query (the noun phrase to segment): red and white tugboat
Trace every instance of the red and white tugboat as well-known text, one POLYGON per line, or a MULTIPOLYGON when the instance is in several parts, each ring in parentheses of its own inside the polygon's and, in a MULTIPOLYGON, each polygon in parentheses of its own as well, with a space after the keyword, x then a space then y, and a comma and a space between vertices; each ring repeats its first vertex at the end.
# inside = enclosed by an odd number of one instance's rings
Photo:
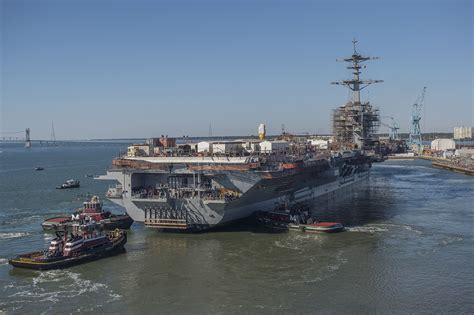
POLYGON ((311 233, 331 233, 343 231, 345 228, 341 223, 335 222, 329 222, 319 221, 311 217, 309 213, 309 208, 303 205, 296 204, 289 208, 285 205, 284 207, 280 206, 272 211, 259 211, 257 214, 257 221, 266 227, 276 230, 293 230, 311 233))
POLYGON ((118 229, 117 230, 104 233, 96 229, 96 223, 92 220, 81 220, 81 222, 75 222, 72 226, 73 231, 69 237, 67 232, 57 232, 57 237, 52 240, 47 250, 34 252, 20 255, 13 259, 9 260, 9 264, 15 267, 42 270, 66 268, 75 265, 124 252, 124 246, 127 241, 127 237, 126 232, 118 229))
POLYGON ((105 230, 113 230, 117 228, 122 229, 129 229, 133 222, 133 219, 126 213, 118 215, 113 214, 109 211, 105 211, 102 207, 102 204, 97 196, 92 196, 91 199, 83 203, 83 207, 70 216, 62 216, 50 218, 41 223, 44 230, 70 230, 75 221, 85 219, 87 216, 93 220, 105 230))

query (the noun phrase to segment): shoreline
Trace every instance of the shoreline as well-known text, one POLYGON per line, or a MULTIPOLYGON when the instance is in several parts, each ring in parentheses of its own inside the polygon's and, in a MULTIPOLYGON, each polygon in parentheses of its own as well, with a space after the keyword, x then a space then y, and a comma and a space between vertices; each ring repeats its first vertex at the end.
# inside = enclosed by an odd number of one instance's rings
POLYGON ((474 176, 474 169, 470 169, 462 166, 455 165, 449 160, 434 157, 426 156, 417 156, 416 159, 422 159, 431 161, 433 169, 434 168, 443 169, 468 175, 474 176))

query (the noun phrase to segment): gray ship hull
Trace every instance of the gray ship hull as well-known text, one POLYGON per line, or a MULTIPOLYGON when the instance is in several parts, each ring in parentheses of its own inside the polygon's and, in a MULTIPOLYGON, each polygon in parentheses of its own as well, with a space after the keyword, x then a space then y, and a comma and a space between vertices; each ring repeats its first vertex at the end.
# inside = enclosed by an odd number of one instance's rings
POLYGON ((212 174, 213 180, 223 185, 243 192, 236 200, 210 199, 200 194, 184 197, 137 196, 132 193, 134 186, 155 185, 159 180, 157 176, 167 177, 171 175, 138 170, 118 171, 110 171, 99 179, 112 179, 118 181, 124 189, 120 198, 116 196, 110 200, 126 208, 128 214, 137 222, 143 222, 148 226, 163 230, 199 231, 225 224, 250 216, 257 211, 274 209, 279 203, 286 201, 309 203, 314 199, 358 182, 368 177, 370 173, 370 165, 365 164, 354 167, 343 174, 336 168, 306 170, 295 172, 272 178, 266 178, 265 173, 251 172, 221 172, 212 174))

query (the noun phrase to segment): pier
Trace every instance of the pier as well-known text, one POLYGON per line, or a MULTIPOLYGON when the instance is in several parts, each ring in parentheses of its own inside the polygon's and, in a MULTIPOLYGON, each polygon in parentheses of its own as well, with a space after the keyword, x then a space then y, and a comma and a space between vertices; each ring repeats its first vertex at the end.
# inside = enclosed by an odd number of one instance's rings
POLYGON ((418 156, 415 158, 421 159, 428 160, 432 162, 432 167, 444 169, 453 171, 469 175, 474 176, 474 161, 468 164, 468 158, 459 159, 465 163, 461 163, 457 160, 453 160, 434 157, 424 155, 418 156))

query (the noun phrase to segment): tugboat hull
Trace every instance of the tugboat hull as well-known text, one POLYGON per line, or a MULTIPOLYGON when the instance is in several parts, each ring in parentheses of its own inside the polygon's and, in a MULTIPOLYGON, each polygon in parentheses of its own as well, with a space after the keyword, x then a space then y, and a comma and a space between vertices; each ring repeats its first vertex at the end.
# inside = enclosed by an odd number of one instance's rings
POLYGON ((78 184, 76 185, 64 186, 60 185, 62 186, 57 186, 56 189, 66 189, 75 188, 79 188, 80 186, 80 184, 78 184))
POLYGON ((119 254, 125 252, 124 246, 127 241, 127 236, 125 231, 120 231, 121 235, 111 243, 92 248, 86 252, 70 257, 66 257, 62 256, 43 259, 44 253, 40 251, 30 253, 21 255, 13 259, 9 260, 9 264, 15 267, 39 270, 61 269, 103 258, 119 254))
POLYGON ((259 212, 257 216, 258 222, 265 227, 273 230, 288 231, 297 231, 309 233, 333 233, 340 232, 345 230, 344 226, 340 223, 336 222, 316 222, 309 224, 304 224, 300 223, 292 222, 290 215, 286 213, 266 212, 259 212))
POLYGON ((68 180, 64 183, 63 184, 56 187, 58 189, 64 189, 75 188, 79 188, 80 186, 80 181, 71 179, 69 180, 68 180))

